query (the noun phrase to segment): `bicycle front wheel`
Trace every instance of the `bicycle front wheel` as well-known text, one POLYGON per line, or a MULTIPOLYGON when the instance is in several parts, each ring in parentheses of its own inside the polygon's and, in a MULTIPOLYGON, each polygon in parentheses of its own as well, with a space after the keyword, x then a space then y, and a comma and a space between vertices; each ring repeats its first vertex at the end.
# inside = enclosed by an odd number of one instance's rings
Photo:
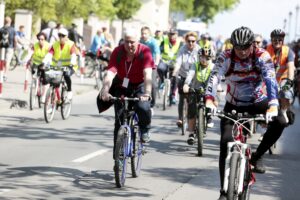
POLYGON ((205 130, 205 109, 206 108, 202 107, 199 109, 198 124, 198 130, 196 136, 197 134, 197 144, 198 144, 197 148, 198 152, 198 156, 202 156, 203 154, 203 140, 206 128, 205 130))
POLYGON ((239 158, 240 156, 238 152, 233 152, 230 161, 230 169, 228 187, 227 196, 227 200, 237 200, 238 198, 238 189, 239 181, 238 177, 239 171, 239 158))
POLYGON ((187 115, 188 111, 188 107, 187 98, 183 98, 182 114, 182 125, 181 127, 182 131, 182 135, 185 135, 186 133, 187 128, 188 124, 187 115))
POLYGON ((37 97, 38 90, 37 81, 34 77, 31 82, 30 90, 29 105, 30 110, 33 110, 34 106, 35 107, 38 100, 38 95, 37 97))
POLYGON ((61 98, 62 98, 61 109, 61 115, 63 120, 65 120, 69 118, 71 112, 72 106, 72 100, 68 100, 67 97, 67 92, 65 87, 62 87, 61 98))
POLYGON ((133 150, 131 160, 131 164, 132 176, 134 177, 138 177, 140 173, 141 169, 142 160, 143 150, 143 146, 141 140, 140 133, 137 126, 136 125, 133 129, 134 132, 133 137, 133 150))
POLYGON ((163 110, 166 110, 167 105, 169 104, 169 99, 170 101, 169 97, 170 91, 170 81, 169 79, 165 79, 164 85, 163 100, 163 110))
POLYGON ((244 181, 243 186, 243 190, 241 194, 239 196, 239 200, 249 200, 250 198, 250 189, 251 185, 250 183, 253 177, 252 178, 252 173, 250 164, 249 159, 247 159, 245 165, 244 181))
POLYGON ((46 97, 46 98, 44 106, 44 117, 46 122, 49 123, 53 120, 56 109, 55 93, 53 89, 53 87, 50 87, 47 92, 46 97))
POLYGON ((116 186, 119 188, 123 187, 125 184, 126 177, 127 163, 127 156, 126 152, 128 147, 127 139, 128 141, 127 130, 127 129, 123 127, 121 127, 118 132, 117 138, 114 155, 115 155, 115 167, 114 165, 115 180, 116 186))

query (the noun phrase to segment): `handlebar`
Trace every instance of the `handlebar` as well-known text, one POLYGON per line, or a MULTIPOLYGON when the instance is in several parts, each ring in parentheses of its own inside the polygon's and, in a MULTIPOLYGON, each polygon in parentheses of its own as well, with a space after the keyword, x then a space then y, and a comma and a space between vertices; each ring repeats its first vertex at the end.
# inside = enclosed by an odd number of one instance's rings
POLYGON ((128 97, 123 96, 119 97, 110 97, 110 100, 117 101, 140 101, 140 98, 136 97, 128 97))
POLYGON ((231 113, 229 112, 225 112, 220 110, 216 110, 218 111, 214 114, 210 114, 213 116, 217 116, 221 118, 226 118, 231 120, 235 122, 236 121, 265 121, 266 119, 264 115, 262 114, 258 114, 252 115, 246 112, 242 113, 238 113, 234 110, 233 109, 231 113))

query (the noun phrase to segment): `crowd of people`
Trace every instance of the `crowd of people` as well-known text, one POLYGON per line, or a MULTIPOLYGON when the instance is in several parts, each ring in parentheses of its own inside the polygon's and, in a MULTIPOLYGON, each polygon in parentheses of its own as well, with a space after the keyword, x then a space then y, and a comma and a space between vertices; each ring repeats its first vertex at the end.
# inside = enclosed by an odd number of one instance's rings
MULTIPOLYGON (((153 36, 150 28, 145 26, 140 29, 140 35, 137 29, 127 28, 122 39, 116 48, 112 35, 108 33, 106 28, 98 29, 90 45, 90 52, 97 57, 98 51, 109 51, 109 62, 101 90, 97 98, 99 111, 102 112, 112 105, 107 103, 113 95, 117 97, 124 95, 138 97, 142 100, 135 103, 134 108, 138 115, 140 128, 143 142, 150 142, 151 119, 156 101, 157 90, 164 86, 164 79, 168 77, 171 81, 170 102, 174 105, 178 104, 178 117, 175 123, 179 128, 183 125, 182 116, 183 99, 192 88, 205 94, 205 104, 209 111, 213 114, 218 106, 218 88, 223 78, 227 86, 224 111, 229 112, 233 110, 255 114, 265 114, 267 119, 268 127, 258 147, 252 156, 251 163, 257 173, 264 173, 265 169, 262 160, 264 154, 280 137, 285 128, 293 123, 294 117, 291 107, 291 102, 294 97, 293 84, 299 83, 294 81, 298 75, 297 70, 300 66, 300 38, 292 48, 284 44, 285 32, 280 29, 274 29, 270 34, 271 43, 267 44, 260 34, 255 34, 251 29, 242 26, 234 30, 229 38, 222 42, 220 38, 214 42, 208 33, 201 34, 199 39, 196 32, 187 32, 182 39, 175 29, 171 29, 165 34, 161 31, 157 30, 153 36)), ((50 21, 47 27, 36 35, 37 42, 33 44, 33 55, 28 62, 32 67, 32 75, 40 71, 44 78, 45 74, 45 66, 51 66, 57 69, 64 67, 70 67, 70 72, 64 74, 68 90, 68 99, 72 99, 72 85, 71 76, 74 72, 74 67, 80 65, 81 45, 83 38, 76 30, 76 24, 72 24, 68 31, 63 25, 50 21)), ((11 26, 11 19, 6 17, 4 26, 0 30, 1 64, 5 74, 13 52, 17 47, 21 52, 24 41, 24 26, 20 26, 17 32, 11 26)), ((220 123, 220 148, 219 167, 221 187, 220 200, 226 199, 226 193, 222 190, 226 155, 227 157, 227 143, 233 140, 231 132, 233 124, 223 118, 220 123)), ((188 127, 189 135, 187 139, 188 145, 193 145, 195 140, 196 107, 197 99, 194 95, 188 95, 188 127)), ((114 106, 115 112, 114 145, 120 125, 119 116, 121 105, 115 102, 114 106)), ((207 117, 207 123, 208 128, 214 127, 212 117, 207 117)), ((47 90, 47 81, 43 78, 44 90, 47 90)))

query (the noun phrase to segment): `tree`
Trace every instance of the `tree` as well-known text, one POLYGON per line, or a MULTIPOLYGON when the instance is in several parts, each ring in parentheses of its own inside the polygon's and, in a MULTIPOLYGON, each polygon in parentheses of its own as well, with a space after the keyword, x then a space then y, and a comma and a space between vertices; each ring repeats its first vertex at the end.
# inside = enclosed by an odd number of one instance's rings
POLYGON ((130 19, 140 8, 142 4, 141 4, 140 0, 127 0, 129 1, 121 0, 114 0, 113 4, 116 9, 117 9, 116 14, 119 20, 120 19, 122 22, 122 33, 123 31, 124 21, 130 19))
POLYGON ((188 1, 184 0, 171 0, 171 5, 170 7, 171 11, 181 11, 185 13, 187 17, 199 17, 202 21, 207 22, 212 21, 215 15, 221 12, 226 11, 231 9, 237 4, 241 1, 239 0, 192 0, 188 1))

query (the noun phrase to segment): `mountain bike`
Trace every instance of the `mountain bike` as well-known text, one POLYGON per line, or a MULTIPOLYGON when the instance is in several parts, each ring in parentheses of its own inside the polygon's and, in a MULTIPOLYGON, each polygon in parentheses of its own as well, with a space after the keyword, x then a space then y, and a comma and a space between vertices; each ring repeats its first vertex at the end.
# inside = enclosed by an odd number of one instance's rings
POLYGON ((44 106, 44 117, 46 122, 49 123, 53 120, 54 116, 56 110, 60 107, 61 111, 61 115, 63 120, 67 119, 70 115, 72 106, 72 100, 67 99, 67 86, 64 80, 64 78, 63 74, 69 72, 69 67, 62 67, 61 70, 56 70, 52 67, 47 71, 45 71, 45 76, 47 81, 50 85, 49 89, 47 91, 46 98, 44 106))
POLYGON ((197 108, 196 121, 196 126, 195 130, 197 141, 197 148, 198 156, 202 156, 203 154, 203 146, 204 140, 203 140, 206 134, 207 126, 207 114, 205 104, 205 89, 201 87, 197 89, 190 88, 189 93, 191 95, 196 95, 197 108))
POLYGON ((265 121, 265 117, 262 115, 250 115, 246 113, 236 113, 235 109, 231 113, 227 113, 222 111, 218 111, 215 115, 221 118, 225 118, 231 120, 234 124, 232 130, 233 142, 228 142, 227 147, 227 155, 225 165, 224 185, 223 189, 227 194, 227 200, 248 200, 250 197, 250 190, 251 186, 255 181, 255 177, 252 171, 250 163, 251 155, 251 146, 247 143, 247 139, 248 135, 251 131, 249 126, 249 122, 254 121, 265 121))
POLYGON ((125 97, 114 97, 110 98, 114 101, 118 101, 121 102, 124 109, 122 109, 122 119, 119 120, 123 123, 122 124, 118 131, 115 149, 114 153, 115 163, 114 170, 116 187, 120 188, 125 185, 126 175, 128 160, 131 159, 131 167, 132 177, 138 177, 140 173, 142 161, 142 157, 145 153, 142 141, 140 129, 138 123, 138 116, 134 111, 129 104, 130 100, 134 102, 139 101, 139 98, 135 98, 125 97))
POLYGON ((31 85, 30 88, 29 105, 30 110, 33 110, 35 106, 36 107, 41 108, 41 102, 42 88, 41 75, 41 71, 37 68, 40 66, 37 66, 36 70, 38 71, 32 75, 31 85))

